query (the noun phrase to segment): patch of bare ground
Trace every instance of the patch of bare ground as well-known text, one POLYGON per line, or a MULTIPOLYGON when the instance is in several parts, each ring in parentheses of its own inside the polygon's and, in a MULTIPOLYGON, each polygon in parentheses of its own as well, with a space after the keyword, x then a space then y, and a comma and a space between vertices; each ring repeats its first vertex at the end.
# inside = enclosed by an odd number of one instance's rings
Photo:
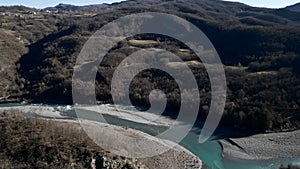
MULTIPOLYGON (((0 113, 0 169, 15 168, 15 169, 32 168, 40 168, 55 169, 59 168, 82 169, 154 169, 180 169, 184 168, 189 169, 197 169, 201 167, 201 161, 190 153, 188 152, 176 150, 170 150, 158 156, 142 159, 137 159, 127 158, 112 154, 111 152, 106 151, 97 145, 89 138, 76 121, 68 120, 63 120, 45 119, 30 117, 18 112, 11 112, 7 113, 0 113)), ((110 128, 106 130, 114 130, 114 126, 110 128)))

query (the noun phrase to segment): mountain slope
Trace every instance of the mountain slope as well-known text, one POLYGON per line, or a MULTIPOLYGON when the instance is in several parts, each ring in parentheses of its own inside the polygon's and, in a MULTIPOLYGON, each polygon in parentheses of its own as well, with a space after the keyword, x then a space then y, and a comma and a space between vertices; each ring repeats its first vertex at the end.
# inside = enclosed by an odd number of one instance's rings
POLYGON ((286 8, 292 11, 300 12, 300 3, 297 3, 297 4, 290 6, 289 6, 286 8))
MULTIPOLYGON (((72 103, 71 80, 73 67, 82 46, 91 35, 105 24, 127 14, 150 11, 170 13, 186 19, 201 29, 209 38, 217 50, 225 67, 228 89, 228 94, 225 113, 222 124, 244 130, 248 130, 252 132, 262 132, 268 130, 278 131, 296 129, 300 127, 300 117, 298 112, 300 105, 300 71, 299 67, 300 61, 300 13, 284 9, 275 9, 255 8, 239 3, 210 0, 134 0, 108 5, 99 5, 99 9, 94 6, 79 7, 62 4, 53 8, 54 12, 59 8, 60 12, 49 13, 43 10, 39 14, 30 16, 34 18, 34 23, 30 20, 25 21, 19 20, 17 16, 13 16, 8 24, 2 25, 1 29, 10 30, 15 27, 16 33, 21 35, 28 42, 27 51, 17 62, 17 79, 11 83, 19 86, 18 93, 20 98, 35 102, 58 103, 72 103), (27 33, 32 31, 32 37, 27 33)), ((182 57, 192 68, 199 85, 201 98, 199 121, 205 119, 210 102, 210 86, 206 71, 201 64, 189 50, 188 54, 183 52, 187 47, 171 38, 154 35, 139 35, 121 43, 110 53, 106 56, 97 74, 96 91, 98 102, 111 102, 110 88, 111 78, 115 69, 123 59, 139 49, 151 47, 166 48, 182 57), (152 44, 132 43, 132 39, 136 41, 142 40, 156 42, 152 44)), ((133 103, 138 106, 149 107, 148 95, 152 89, 159 88, 167 93, 168 101, 166 115, 175 117, 179 109, 180 97, 178 87, 173 79, 162 72, 154 71, 145 71, 134 79, 131 86, 131 98, 133 103)), ((3 11, 15 10, 15 8, 4 7, 3 11)))

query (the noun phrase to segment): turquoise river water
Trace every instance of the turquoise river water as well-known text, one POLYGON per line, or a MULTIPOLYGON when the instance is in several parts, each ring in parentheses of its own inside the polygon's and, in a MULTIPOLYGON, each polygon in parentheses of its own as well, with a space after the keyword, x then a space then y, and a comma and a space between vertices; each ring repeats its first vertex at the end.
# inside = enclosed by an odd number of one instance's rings
MULTIPOLYGON (((198 137, 201 130, 200 128, 194 128, 185 138, 185 139, 181 141, 180 145, 181 145, 196 155, 208 166, 212 169, 278 169, 281 164, 287 165, 290 164, 300 165, 300 159, 279 159, 273 158, 275 159, 261 160, 243 160, 227 157, 222 156, 222 148, 218 142, 218 138, 213 136, 212 139, 202 144, 198 143, 198 137)), ((154 136, 159 132, 166 129, 155 126, 134 122, 127 120, 121 119, 117 117, 109 115, 103 115, 108 123, 115 125, 122 126, 130 127, 136 129, 154 136)), ((76 115, 74 111, 68 111, 63 113, 64 116, 68 116, 71 118, 76 118, 76 115)), ((0 107, 12 107, 21 106, 20 104, 2 104, 0 107)), ((59 105, 50 105, 56 107, 59 105)), ((90 111, 86 113, 91 113, 90 111)))

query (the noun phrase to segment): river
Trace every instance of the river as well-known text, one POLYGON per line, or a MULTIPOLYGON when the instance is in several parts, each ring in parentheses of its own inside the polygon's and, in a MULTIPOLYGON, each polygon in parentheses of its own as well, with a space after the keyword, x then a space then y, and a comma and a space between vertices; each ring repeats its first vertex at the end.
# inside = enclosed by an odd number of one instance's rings
MULTIPOLYGON (((218 141, 219 140, 217 136, 212 136, 210 140, 202 144, 198 143, 199 132, 201 132, 201 128, 193 128, 190 132, 180 143, 181 145, 196 155, 208 166, 212 169, 278 169, 281 164, 287 165, 292 164, 300 165, 300 159, 280 159, 256 160, 242 160, 234 158, 228 157, 222 155, 222 148, 218 141)), ((165 129, 165 128, 153 125, 131 121, 130 120, 107 114, 103 114, 107 122, 114 125, 130 127, 154 136, 165 129)), ((40 108, 48 106, 53 107, 61 112, 61 118, 76 118, 76 114, 72 106, 60 105, 38 105, 40 108)), ((1 104, 0 108, 6 107, 15 108, 25 105, 19 104, 1 104)), ((100 105, 105 110, 111 107, 111 105, 100 105)), ((135 110, 131 107, 122 107, 126 110, 134 111, 135 110)), ((39 115, 42 117, 49 117, 54 118, 50 115, 39 115)), ((92 111, 88 111, 85 113, 89 114, 93 113, 92 111)), ((30 106, 29 104, 25 106, 30 106)), ((32 106, 37 106, 36 104, 32 106)))

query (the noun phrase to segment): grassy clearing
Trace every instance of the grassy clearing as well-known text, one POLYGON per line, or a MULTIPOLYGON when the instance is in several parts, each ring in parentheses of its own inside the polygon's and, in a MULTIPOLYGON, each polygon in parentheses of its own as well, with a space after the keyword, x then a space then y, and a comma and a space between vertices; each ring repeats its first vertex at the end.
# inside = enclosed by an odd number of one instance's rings
POLYGON ((190 50, 188 49, 179 49, 180 52, 185 52, 190 53, 190 50))
POLYGON ((233 70, 245 70, 249 67, 241 66, 224 66, 225 68, 233 70))
POLYGON ((203 66, 203 63, 202 63, 198 61, 194 60, 194 61, 179 62, 168 62, 167 65, 174 68, 180 68, 184 66, 203 66))
POLYGON ((29 15, 29 18, 32 19, 44 19, 44 16, 42 15, 29 15))
POLYGON ((133 45, 147 45, 154 44, 158 44, 158 42, 153 40, 129 40, 130 44, 133 45))
POLYGON ((249 73, 252 75, 277 75, 278 72, 274 71, 258 71, 260 72, 249 73))

